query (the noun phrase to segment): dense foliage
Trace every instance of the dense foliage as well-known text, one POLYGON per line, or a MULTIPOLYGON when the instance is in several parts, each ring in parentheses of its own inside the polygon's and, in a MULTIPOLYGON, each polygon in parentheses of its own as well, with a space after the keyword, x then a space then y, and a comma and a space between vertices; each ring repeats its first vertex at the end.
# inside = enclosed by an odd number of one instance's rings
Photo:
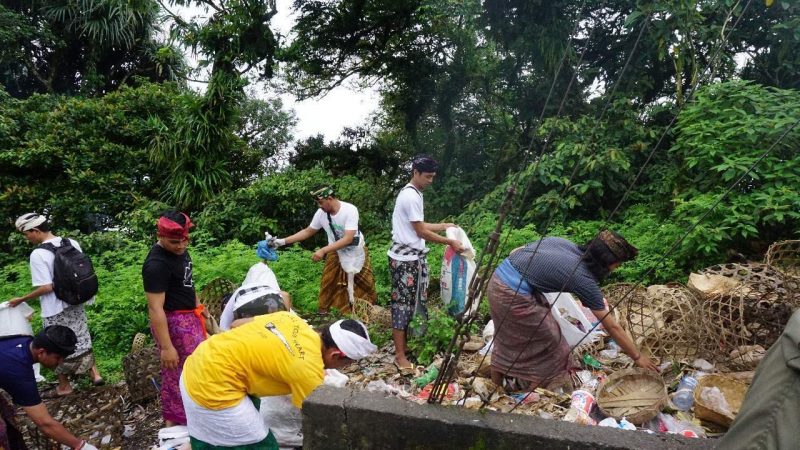
MULTIPOLYGON (((139 271, 159 212, 171 206, 189 212, 196 223, 192 244, 198 287, 219 275, 238 282, 254 261, 251 247, 266 231, 283 236, 307 226, 316 206, 307 193, 317 183, 333 183, 341 199, 356 204, 370 250, 381 304, 388 302, 387 252, 394 195, 408 178, 410 156, 429 152, 443 163, 435 183, 425 192, 426 220, 460 223, 480 249, 497 223, 499 209, 509 186, 518 192, 502 234, 500 254, 543 235, 558 235, 583 243, 605 226, 619 231, 640 249, 640 257, 614 273, 609 281, 665 282, 685 279, 688 272, 738 254, 757 259, 771 241, 797 237, 800 230, 800 128, 792 128, 800 118, 800 4, 787 0, 764 2, 673 0, 588 0, 584 2, 529 0, 377 0, 293 1, 296 22, 289 37, 273 32, 274 0, 215 0, 131 1, 39 0, 4 2, 0 9, 0 209, 4 225, 0 232, 0 301, 30 289, 26 257, 31 247, 11 226, 16 215, 33 210, 49 213, 59 233, 78 238, 99 267, 101 295, 89 315, 103 367, 116 371, 133 333, 148 330, 139 271), (327 141, 321 135, 293 141, 294 115, 273 97, 275 85, 301 97, 315 97, 351 81, 379 87, 382 105, 370 119, 327 141), (186 79, 203 75, 208 76, 202 93, 187 88, 186 79), (192 50, 200 70, 188 69, 179 48, 192 50), (188 7, 201 12, 185 17, 176 13, 188 7)), ((311 251, 325 239, 321 236, 282 252, 273 269, 302 312, 314 312, 321 266, 310 261, 311 251)), ((411 344, 423 360, 445 344, 452 323, 434 313, 432 338, 411 344)), ((435 245, 429 259, 435 276, 443 249, 435 245)))

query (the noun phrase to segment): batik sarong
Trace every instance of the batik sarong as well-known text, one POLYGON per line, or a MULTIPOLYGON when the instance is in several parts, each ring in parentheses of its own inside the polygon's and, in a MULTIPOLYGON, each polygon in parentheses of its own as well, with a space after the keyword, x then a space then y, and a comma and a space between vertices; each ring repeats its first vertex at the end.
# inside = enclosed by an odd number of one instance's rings
MULTIPOLYGON (((326 255, 319 295, 319 310, 328 311, 333 307, 344 313, 351 313, 351 307, 348 292, 348 286, 347 273, 342 269, 337 252, 331 252, 326 255)), ((370 262, 368 249, 364 247, 365 260, 362 270, 354 276, 354 297, 363 299, 374 305, 377 298, 373 273, 370 262)))
POLYGON ((61 325, 70 328, 75 334, 77 338, 77 342, 75 350, 67 359, 54 370, 57 375, 65 375, 82 374, 88 372, 94 365, 94 359, 92 349, 92 340, 89 332, 88 323, 83 304, 69 306, 59 313, 42 319, 44 327, 55 325, 61 325))
POLYGON ((161 368, 161 382, 160 391, 163 419, 179 425, 186 425, 186 416, 180 392, 179 382, 185 360, 206 337, 205 321, 202 315, 202 306, 194 310, 166 311, 167 326, 171 343, 178 353, 179 361, 177 369, 169 369, 161 368))
POLYGON ((495 333, 491 359, 492 369, 501 373, 508 377, 522 380, 532 387, 548 387, 554 382, 562 382, 569 379, 569 371, 572 367, 569 345, 563 337, 558 324, 549 310, 549 303, 541 293, 525 294, 505 285, 495 274, 490 281, 487 292, 492 320, 495 325, 495 333))
POLYGON ((17 427, 15 416, 15 411, 13 405, 0 394, 0 449, 5 450, 26 450, 27 448, 25 444, 21 433, 17 427))
POLYGON ((406 330, 414 317, 419 315, 421 328, 413 331, 415 335, 424 334, 427 320, 427 291, 429 280, 429 274, 426 255, 422 254, 417 260, 407 261, 400 261, 389 257, 389 268, 392 282, 391 303, 392 325, 393 329, 406 330))

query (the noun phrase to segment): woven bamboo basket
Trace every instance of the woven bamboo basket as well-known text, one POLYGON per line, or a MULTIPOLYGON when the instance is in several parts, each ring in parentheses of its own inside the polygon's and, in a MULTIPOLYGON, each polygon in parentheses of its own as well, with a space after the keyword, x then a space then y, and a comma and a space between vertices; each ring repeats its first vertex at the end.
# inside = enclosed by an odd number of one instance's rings
POLYGON ((373 304, 361 298, 356 298, 353 307, 353 314, 364 323, 368 325, 372 324, 382 326, 387 328, 391 327, 391 312, 390 310, 379 305, 373 304))
POLYGON ((702 420, 720 425, 728 428, 734 420, 740 409, 747 390, 747 386, 739 381, 720 375, 708 375, 699 379, 693 394, 694 402, 694 413, 696 417, 702 420), (719 388, 728 404, 732 414, 729 415, 715 409, 704 401, 702 397, 702 390, 706 387, 715 387, 719 388))
POLYGON ((200 303, 204 304, 210 315, 216 318, 220 317, 222 310, 222 300, 226 295, 231 293, 236 289, 236 285, 228 279, 222 278, 215 278, 203 287, 199 294, 200 303))
POLYGON ((596 397, 598 406, 602 412, 608 416, 618 419, 624 417, 632 423, 640 425, 654 418, 662 409, 668 400, 666 385, 659 375, 653 372, 638 368, 631 368, 612 373, 598 388, 596 397))
POLYGON ((154 385, 161 383, 160 362, 160 354, 158 350, 155 346, 147 346, 135 352, 133 352, 123 358, 123 371, 131 401, 134 403, 143 403, 158 396, 159 392, 154 385))
POLYGON ((772 268, 779 270, 792 277, 800 278, 800 240, 788 240, 774 243, 768 249, 765 256, 765 263, 772 268))

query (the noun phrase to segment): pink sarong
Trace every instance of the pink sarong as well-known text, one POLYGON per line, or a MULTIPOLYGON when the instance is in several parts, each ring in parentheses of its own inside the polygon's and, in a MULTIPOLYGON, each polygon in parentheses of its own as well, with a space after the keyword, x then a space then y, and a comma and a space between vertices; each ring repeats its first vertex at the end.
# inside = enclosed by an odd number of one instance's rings
POLYGON ((181 374, 186 359, 206 337, 205 323, 202 315, 203 305, 193 310, 165 311, 170 339, 179 356, 179 361, 177 369, 161 369, 161 384, 160 389, 162 412, 163 419, 182 426, 187 424, 186 416, 182 401, 179 384, 181 374))
POLYGON ((549 305, 543 295, 536 292, 532 295, 522 294, 504 284, 496 274, 490 281, 487 292, 491 315, 496 329, 491 359, 492 369, 513 378, 532 383, 533 387, 546 387, 552 382, 569 377, 569 371, 572 367, 569 344, 563 339, 558 323, 549 312, 549 305))

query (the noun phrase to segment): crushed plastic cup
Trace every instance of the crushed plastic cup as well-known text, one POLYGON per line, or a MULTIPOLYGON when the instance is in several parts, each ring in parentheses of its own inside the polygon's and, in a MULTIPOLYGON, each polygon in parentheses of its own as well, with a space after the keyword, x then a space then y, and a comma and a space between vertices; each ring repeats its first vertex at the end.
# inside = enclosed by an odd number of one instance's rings
POLYGON ((588 415, 591 411, 595 403, 595 398, 593 394, 583 389, 579 389, 572 392, 571 397, 571 408, 581 411, 588 415))

